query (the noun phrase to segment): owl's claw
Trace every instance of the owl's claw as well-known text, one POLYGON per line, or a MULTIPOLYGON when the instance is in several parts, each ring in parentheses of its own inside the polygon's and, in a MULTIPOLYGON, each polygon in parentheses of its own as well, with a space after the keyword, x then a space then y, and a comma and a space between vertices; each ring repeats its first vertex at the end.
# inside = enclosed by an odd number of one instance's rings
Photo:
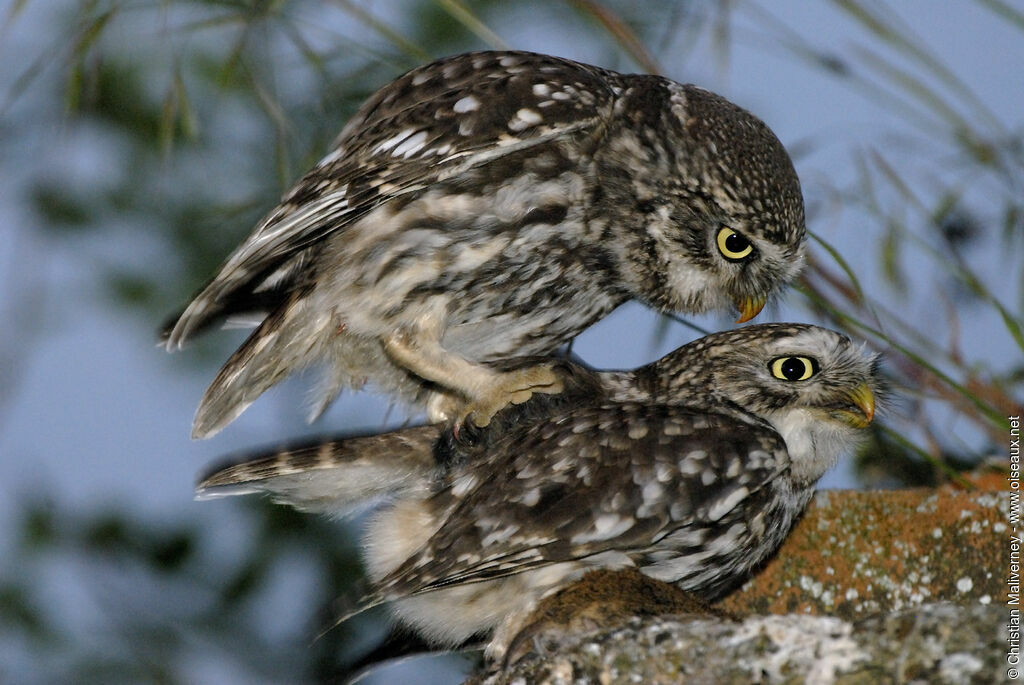
POLYGON ((562 392, 564 387, 561 380, 549 366, 535 366, 502 373, 497 382, 489 387, 465 406, 460 414, 457 427, 468 421, 478 427, 487 427, 495 414, 510 404, 522 404, 531 398, 534 393, 555 394, 562 392))

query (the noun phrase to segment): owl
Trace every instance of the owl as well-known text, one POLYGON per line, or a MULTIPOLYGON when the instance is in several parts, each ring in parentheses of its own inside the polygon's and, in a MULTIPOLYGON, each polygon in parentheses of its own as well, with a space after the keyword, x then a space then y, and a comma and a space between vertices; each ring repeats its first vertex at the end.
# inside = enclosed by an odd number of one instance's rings
POLYGON ((709 601, 724 595, 778 548, 812 496, 817 481, 872 420, 881 383, 875 358, 835 331, 802 324, 764 324, 708 335, 636 371, 594 372, 565 359, 549 362, 564 387, 559 395, 541 394, 497 413, 487 428, 468 426, 456 436, 450 425, 428 425, 286 451, 218 470, 198 484, 200 497, 261 491, 303 510, 345 515, 372 501, 378 507, 367 524, 363 544, 368 575, 375 589, 367 604, 388 603, 397 618, 436 645, 455 645, 477 634, 492 635, 486 654, 499 659, 538 601, 593 570, 633 569, 709 601))
POLYGON ((179 348, 192 336, 220 321, 260 323, 218 374, 203 397, 193 425, 193 437, 210 437, 239 415, 261 393, 296 370, 315 364, 326 371, 310 420, 323 411, 343 388, 370 385, 438 421, 458 414, 483 427, 500 407, 561 389, 550 364, 500 371, 488 363, 505 358, 548 355, 623 302, 633 298, 664 312, 696 313, 735 305, 743 322, 755 316, 769 297, 800 270, 804 254, 804 208, 799 182, 786 150, 765 123, 716 94, 657 76, 622 74, 560 58, 523 52, 480 52, 454 56, 410 71, 374 94, 343 129, 332 150, 290 190, 164 333, 167 350, 179 348))

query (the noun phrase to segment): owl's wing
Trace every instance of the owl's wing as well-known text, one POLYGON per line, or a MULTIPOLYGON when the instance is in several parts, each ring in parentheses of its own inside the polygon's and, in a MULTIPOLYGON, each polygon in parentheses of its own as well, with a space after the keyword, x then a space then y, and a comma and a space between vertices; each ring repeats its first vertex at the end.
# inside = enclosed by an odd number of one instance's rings
POLYGON ((268 309, 280 302, 313 258, 321 241, 391 200, 419 193, 431 185, 492 162, 519 150, 574 135, 599 135, 616 95, 616 74, 567 60, 524 52, 485 52, 459 55, 408 72, 373 95, 344 128, 331 152, 306 174, 230 256, 210 283, 199 293, 164 334, 167 349, 180 347, 189 336, 227 315, 268 309))
POLYGON ((269 494, 276 502, 288 504, 302 511, 342 515, 352 514, 381 498, 401 496, 429 488, 435 469, 433 447, 440 433, 438 426, 421 426, 381 434, 318 442, 279 450, 256 458, 216 468, 201 479, 196 489, 197 500, 257 493, 269 494))
POLYGON ((644 549, 675 530, 696 523, 714 524, 768 484, 788 467, 789 459, 784 442, 774 430, 755 419, 671 406, 626 403, 578 409, 557 414, 491 445, 487 458, 461 474, 433 500, 436 511, 444 511, 445 522, 423 549, 381 582, 376 601, 386 601, 459 583, 468 583, 517 573, 543 565, 584 558, 610 550, 644 549))

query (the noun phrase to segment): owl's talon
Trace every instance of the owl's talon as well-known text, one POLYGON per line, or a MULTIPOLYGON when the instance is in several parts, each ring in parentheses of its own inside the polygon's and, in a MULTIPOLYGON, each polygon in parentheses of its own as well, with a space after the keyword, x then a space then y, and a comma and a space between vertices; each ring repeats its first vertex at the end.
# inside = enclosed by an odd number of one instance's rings
POLYGON ((469 420, 474 425, 481 428, 489 425, 493 416, 510 404, 519 405, 529 400, 534 393, 555 394, 562 392, 564 388, 561 380, 549 366, 536 366, 524 369, 502 373, 497 383, 487 388, 484 394, 476 398, 463 408, 459 420, 459 425, 469 420))

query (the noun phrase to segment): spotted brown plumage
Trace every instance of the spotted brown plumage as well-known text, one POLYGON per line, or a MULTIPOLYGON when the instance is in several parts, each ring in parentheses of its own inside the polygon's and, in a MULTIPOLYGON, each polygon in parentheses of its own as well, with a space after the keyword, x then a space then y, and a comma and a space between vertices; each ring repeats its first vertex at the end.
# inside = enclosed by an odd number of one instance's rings
POLYGON ((264 390, 296 370, 324 360, 328 374, 312 414, 321 413, 343 387, 369 383, 399 399, 427 408, 432 419, 467 413, 481 426, 506 403, 523 401, 533 392, 558 392, 558 382, 546 367, 498 375, 484 363, 514 356, 549 354, 630 297, 662 310, 692 312, 734 305, 746 319, 799 270, 803 260, 804 212, 799 180, 781 143, 761 121, 716 94, 656 76, 623 75, 565 59, 524 52, 477 52, 445 58, 400 77, 373 95, 345 127, 331 151, 287 193, 166 332, 168 350, 223 318, 263 321, 225 365, 202 399, 193 429, 197 438, 212 435, 240 414, 264 390))
POLYGON ((734 305, 748 319, 801 268, 804 245, 803 202, 797 177, 784 147, 763 122, 714 93, 657 76, 627 75, 555 57, 522 52, 482 52, 453 56, 408 72, 374 94, 344 128, 331 150, 265 217, 165 333, 167 349, 180 348, 190 337, 224 318, 261 324, 225 365, 204 396, 193 424, 194 437, 209 437, 239 415, 259 394, 297 369, 321 362, 327 376, 315 402, 314 417, 345 387, 369 384, 438 418, 468 413, 481 426, 505 403, 523 401, 534 392, 557 392, 558 382, 546 366, 500 375, 485 365, 492 360, 551 353, 627 299, 635 298, 666 312, 697 312, 734 305))
POLYGON ((593 372, 564 359, 550 362, 565 390, 498 411, 488 428, 467 427, 456 437, 450 426, 434 425, 332 442, 277 454, 213 472, 199 484, 200 496, 262 491, 305 510, 345 514, 371 499, 380 505, 364 534, 365 559, 374 590, 371 602, 389 602, 398 617, 433 642, 453 645, 477 633, 494 632, 489 653, 498 657, 536 601, 593 569, 632 568, 708 600, 719 596, 741 581, 780 544, 812 496, 817 479, 856 441, 857 431, 870 423, 880 382, 874 359, 844 336, 819 327, 797 324, 765 324, 709 335, 635 371, 593 372))

